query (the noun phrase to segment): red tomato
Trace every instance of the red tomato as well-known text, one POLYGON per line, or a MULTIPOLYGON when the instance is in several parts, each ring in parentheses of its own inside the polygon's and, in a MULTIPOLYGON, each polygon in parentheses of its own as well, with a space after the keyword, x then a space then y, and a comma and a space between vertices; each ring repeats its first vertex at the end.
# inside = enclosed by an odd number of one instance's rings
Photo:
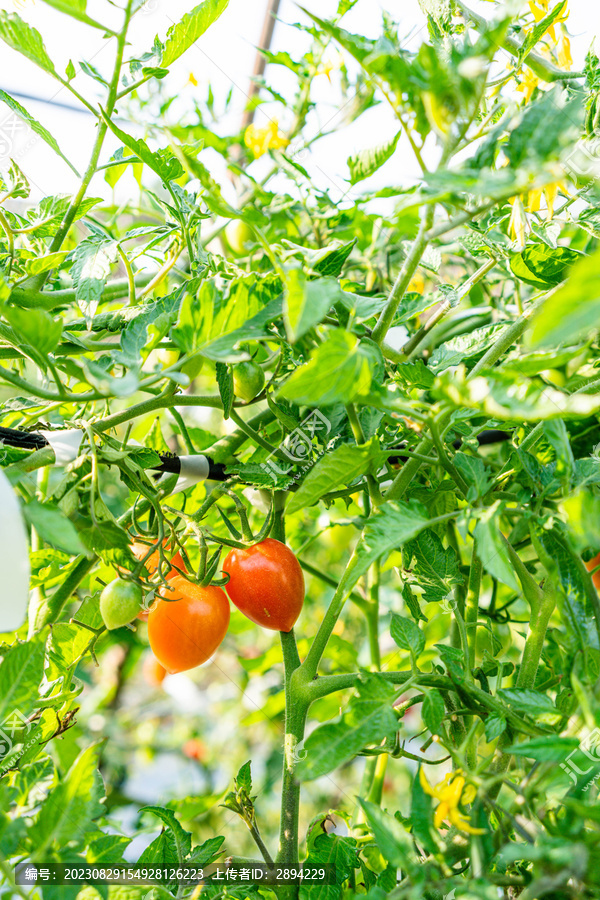
MULTIPOLYGON (((586 563, 585 564, 588 571, 592 571, 593 569, 600 565, 600 552, 598 555, 586 563)), ((595 587, 600 593, 600 568, 597 572, 592 575, 592 580, 595 587)))
POLYGON ((287 632, 291 631, 302 609, 305 593, 304 579, 301 567, 293 552, 284 544, 274 539, 269 538, 248 548, 231 550, 224 562, 222 570, 231 576, 225 590, 237 608, 252 621, 261 626, 271 630, 287 632))
POLYGON ((151 648, 156 657, 169 673, 182 672, 200 665, 211 657, 224 638, 228 628, 230 617, 229 603, 223 590, 216 586, 201 587, 180 576, 170 579, 170 584, 161 586, 159 593, 170 601, 160 600, 150 612, 148 618, 148 635, 151 648))

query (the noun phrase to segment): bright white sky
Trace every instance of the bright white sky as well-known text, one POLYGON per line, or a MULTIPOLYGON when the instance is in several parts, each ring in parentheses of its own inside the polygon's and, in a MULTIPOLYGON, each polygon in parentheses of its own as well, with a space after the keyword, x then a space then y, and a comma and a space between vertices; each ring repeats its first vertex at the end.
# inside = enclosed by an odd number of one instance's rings
MULTIPOLYGON (((178 99, 168 112, 169 121, 185 120, 195 96, 205 97, 209 81, 219 102, 233 86, 233 102, 230 120, 215 127, 224 133, 234 128, 241 116, 265 8, 265 0, 230 0, 229 7, 216 24, 173 66, 165 82, 166 94, 175 93, 178 99), (189 83, 190 72, 198 82, 197 88, 189 83)), ((104 40, 101 32, 82 25, 46 5, 42 0, 0 0, 0 9, 17 10, 22 17, 41 32, 57 70, 64 72, 70 58, 78 69, 81 58, 93 64, 103 75, 109 76, 115 40, 104 40)), ((335 198, 349 198, 346 161, 349 154, 391 139, 398 127, 383 104, 362 117, 359 122, 321 141, 302 163, 321 186, 330 188, 335 198)), ((51 193, 73 192, 77 181, 70 169, 24 126, 13 127, 14 116, 0 103, 0 168, 6 168, 9 156, 14 156, 29 177, 35 199, 51 193)), ((80 171, 85 168, 95 131, 91 117, 25 98, 19 101, 52 132, 62 149, 80 171)), ((418 0, 360 0, 343 21, 346 29, 374 36, 380 32, 380 9, 387 8, 399 21, 408 46, 417 46, 427 31, 418 0)), ((77 102, 69 92, 29 61, 0 43, 0 88, 71 105, 77 102)), ((151 48, 155 34, 164 37, 168 28, 195 4, 192 0, 147 0, 145 8, 136 16, 127 56, 135 56, 151 48)), ((600 4, 586 0, 570 0, 569 24, 575 67, 580 67, 586 52, 600 29, 600 4)), ((272 49, 285 49, 293 56, 300 56, 308 38, 286 23, 306 19, 292 0, 283 0, 272 49)), ((375 177, 378 184, 408 182, 417 172, 409 151, 401 140, 396 154, 375 177)), ((336 73, 332 74, 333 88, 324 75, 316 81, 318 104, 315 115, 321 125, 343 119, 343 112, 337 109, 336 73)), ((88 13, 104 23, 117 25, 120 17, 106 0, 88 0, 88 13)), ((92 98, 101 98, 101 85, 80 72, 74 83, 79 91, 92 98)), ((304 0, 305 7, 326 18, 334 13, 338 0, 304 0)), ((289 83, 287 71, 278 66, 270 71, 271 83, 285 94, 289 83)), ((108 188, 100 174, 92 184, 91 194, 109 196, 108 188)), ((481 0, 472 0, 472 7, 489 17, 491 6, 481 0)), ((119 144, 112 139, 107 140, 102 158, 106 161, 119 144)), ((205 154, 207 164, 218 167, 218 162, 205 154)), ((133 183, 124 181, 119 190, 130 190, 133 183)), ((267 122, 259 109, 256 123, 267 122)), ((277 114, 275 107, 265 107, 271 116, 277 114)))

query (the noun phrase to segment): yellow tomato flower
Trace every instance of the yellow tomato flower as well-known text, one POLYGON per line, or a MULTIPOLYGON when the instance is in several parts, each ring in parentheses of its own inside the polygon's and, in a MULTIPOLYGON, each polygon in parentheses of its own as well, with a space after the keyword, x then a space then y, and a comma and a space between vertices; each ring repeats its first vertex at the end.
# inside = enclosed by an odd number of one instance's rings
POLYGON ((559 65, 561 69, 569 70, 573 64, 573 60, 571 55, 570 42, 569 38, 565 35, 562 35, 559 45, 557 55, 559 65))
POLYGON ((519 250, 524 249, 526 242, 526 237, 529 230, 529 225, 523 203, 520 197, 514 197, 510 201, 512 208, 508 229, 510 237, 516 242, 519 250))
POLYGON ((468 804, 472 802, 476 794, 476 788, 472 785, 465 786, 465 779, 460 770, 447 774, 443 781, 432 787, 429 782, 422 767, 419 772, 421 785, 425 793, 439 801, 434 817, 434 826, 439 829, 446 820, 461 831, 470 834, 484 834, 486 830, 475 828, 470 825, 469 817, 458 809, 460 803, 468 804))
POLYGON ((409 291, 416 292, 422 294, 424 291, 425 286, 425 282, 422 274, 417 270, 413 275, 408 285, 407 290, 409 291))
MULTIPOLYGON (((548 0, 529 0, 529 7, 531 12, 535 19, 536 23, 540 21, 548 14, 548 0)), ((559 22, 565 21, 568 17, 569 13, 566 7, 564 13, 547 28, 545 33, 548 34, 553 43, 557 42, 555 25, 559 22)))
POLYGON ((560 189, 565 195, 570 196, 568 188, 563 180, 559 179, 546 185, 542 188, 534 189, 528 192, 526 208, 527 212, 536 212, 540 210, 542 194, 545 197, 547 211, 546 218, 547 223, 552 220, 554 213, 554 205, 560 189))
POLYGON ((244 143, 251 151, 254 157, 258 158, 271 149, 279 149, 285 147, 289 142, 287 138, 279 131, 277 120, 272 120, 269 125, 263 128, 259 127, 252 123, 246 128, 244 135, 244 143))
POLYGON ((525 96, 525 103, 529 102, 535 89, 540 84, 539 79, 529 67, 526 67, 521 81, 517 86, 517 91, 523 92, 525 96))

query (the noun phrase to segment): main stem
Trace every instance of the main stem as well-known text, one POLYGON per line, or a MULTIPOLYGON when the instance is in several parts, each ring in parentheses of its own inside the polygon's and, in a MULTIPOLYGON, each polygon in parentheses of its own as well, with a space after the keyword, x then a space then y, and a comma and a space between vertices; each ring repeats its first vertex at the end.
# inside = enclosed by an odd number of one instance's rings
MULTIPOLYGON (((294 632, 280 632, 284 664, 285 720, 284 754, 282 776, 281 809, 279 846, 276 863, 296 868, 299 861, 299 814, 300 784, 295 776, 295 768, 300 758, 298 748, 302 744, 309 703, 301 694, 297 681, 293 676, 300 666, 300 662, 294 632)), ((274 510, 274 520, 271 535, 277 540, 285 542, 285 522, 284 515, 285 493, 276 491, 273 496, 274 510)), ((288 900, 297 900, 299 889, 298 885, 291 885, 280 888, 280 895, 288 900)))

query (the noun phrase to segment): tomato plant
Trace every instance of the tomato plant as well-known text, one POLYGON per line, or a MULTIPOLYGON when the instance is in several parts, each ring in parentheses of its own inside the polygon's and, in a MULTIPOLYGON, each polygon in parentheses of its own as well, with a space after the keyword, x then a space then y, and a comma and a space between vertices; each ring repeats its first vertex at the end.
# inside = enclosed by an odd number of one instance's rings
POLYGON ((305 593, 304 578, 300 564, 294 554, 285 544, 271 538, 249 547, 231 550, 223 562, 223 571, 230 576, 226 588, 231 600, 250 620, 263 627, 280 632, 291 632, 302 609, 305 593))
POLYGON ((44 0, 0 10, 0 32, 7 71, 18 53, 36 70, 42 95, 75 104, 82 114, 65 140, 44 105, 0 89, 0 296, 0 880, 3 894, 44 900, 153 897, 437 900, 441 898, 591 900, 599 896, 600 670, 600 495, 599 194, 600 59, 571 25, 566 0, 482 4, 482 13, 458 0, 424 0, 375 17, 369 4, 348 0, 297 9, 272 28, 278 3, 271 1, 247 104, 236 110, 236 95, 181 67, 212 54, 211 30, 232 26, 235 3, 202 0, 148 41, 150 3, 44 0), (42 197, 34 165, 41 150, 76 186, 42 197), (53 880, 61 863, 76 872, 113 866, 132 875, 125 886, 83 876, 66 885, 53 880), (220 882, 190 886, 179 873, 222 866, 220 882), (88 54, 68 48, 66 21, 102 49, 88 54), (37 154, 13 152, 16 127, 26 129, 37 154), (151 867, 167 867, 159 884, 147 880, 151 867), (296 877, 299 865, 318 873, 313 882, 296 877))

